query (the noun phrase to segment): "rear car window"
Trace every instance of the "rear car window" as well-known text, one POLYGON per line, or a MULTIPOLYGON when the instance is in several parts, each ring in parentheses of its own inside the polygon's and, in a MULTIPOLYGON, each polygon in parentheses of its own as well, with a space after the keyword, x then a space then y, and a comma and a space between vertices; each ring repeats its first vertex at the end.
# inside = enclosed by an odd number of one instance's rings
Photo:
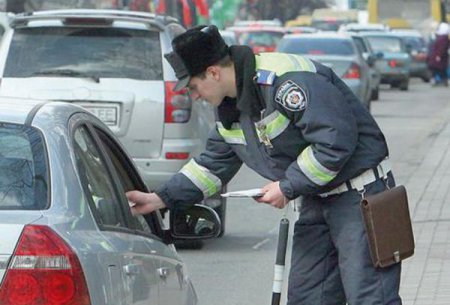
POLYGON ((46 155, 41 134, 34 128, 21 125, 2 123, 0 121, 0 209, 5 210, 37 210, 46 208, 48 205, 48 177, 47 170, 46 155))
POLYGON ((371 46, 375 53, 376 52, 402 52, 402 46, 401 41, 399 38, 393 37, 381 37, 373 36, 367 38, 369 41, 371 46))
POLYGON ((11 44, 4 73, 4 77, 55 76, 103 78, 128 78, 140 80, 163 80, 160 33, 155 31, 121 28, 52 27, 16 28, 11 44))
POLYGON ((299 38, 297 39, 285 39, 280 42, 279 51, 287 53, 299 54, 320 55, 352 55, 356 52, 350 40, 343 39, 339 39, 305 38, 299 38))
POLYGON ((284 35, 282 32, 260 31, 261 32, 256 31, 252 32, 244 32, 239 34, 239 43, 244 45, 248 45, 253 46, 251 45, 266 46, 276 46, 278 42, 282 37, 284 35))

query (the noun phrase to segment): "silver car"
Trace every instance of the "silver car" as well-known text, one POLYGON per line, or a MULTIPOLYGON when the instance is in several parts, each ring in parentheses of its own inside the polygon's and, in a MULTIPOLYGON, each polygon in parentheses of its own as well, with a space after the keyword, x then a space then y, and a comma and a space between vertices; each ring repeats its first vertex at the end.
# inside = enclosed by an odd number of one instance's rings
MULTIPOLYGON (((175 18, 146 13, 114 10, 75 9, 47 11, 16 15, 11 18, 11 30, 5 35, 0 52, 0 74, 1 80, 0 95, 68 102, 80 105, 91 111, 107 124, 131 154, 150 190, 157 188, 185 165, 191 157, 199 154, 205 146, 207 135, 214 122, 212 109, 204 103, 192 103, 186 90, 178 91, 173 90, 177 80, 173 70, 163 56, 172 50, 171 39, 185 30, 175 18)), ((214 207, 225 225, 225 199, 216 196, 206 201, 209 206, 214 207)))
POLYGON ((159 211, 145 216, 132 216, 125 194, 130 189, 147 190, 134 164, 107 126, 91 113, 81 107, 65 103, 0 98, 0 305, 24 304, 137 305, 149 304, 192 305, 197 304, 197 298, 184 264, 171 244, 173 237, 192 238, 206 238, 216 236, 219 232, 220 225, 216 212, 204 206, 195 206, 187 211, 174 213, 170 217, 171 231, 165 228, 159 211))
POLYGON ((370 109, 371 94, 370 75, 369 67, 358 51, 353 40, 348 35, 340 35, 334 32, 323 33, 319 32, 312 34, 297 34, 285 35, 279 43, 277 50, 281 52, 296 54, 302 55, 319 62, 333 69, 334 71, 347 85, 366 107, 370 109))

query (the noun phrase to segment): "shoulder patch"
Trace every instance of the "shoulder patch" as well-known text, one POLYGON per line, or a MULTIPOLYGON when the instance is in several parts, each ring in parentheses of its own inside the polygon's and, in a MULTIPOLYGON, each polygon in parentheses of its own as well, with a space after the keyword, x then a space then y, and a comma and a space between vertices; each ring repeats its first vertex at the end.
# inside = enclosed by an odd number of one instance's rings
POLYGON ((276 77, 276 73, 273 71, 258 69, 256 75, 256 81, 258 84, 267 85, 272 85, 274 82, 276 77))
POLYGON ((292 81, 288 80, 281 84, 278 88, 275 95, 275 101, 281 105, 288 110, 293 111, 301 111, 307 108, 307 98, 304 90, 298 85, 292 81))

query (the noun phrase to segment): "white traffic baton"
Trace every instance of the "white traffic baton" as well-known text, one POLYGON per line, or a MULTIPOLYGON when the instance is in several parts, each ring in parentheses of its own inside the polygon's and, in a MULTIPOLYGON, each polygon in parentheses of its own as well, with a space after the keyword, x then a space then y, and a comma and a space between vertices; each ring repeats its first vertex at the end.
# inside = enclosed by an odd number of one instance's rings
POLYGON ((279 305, 281 297, 281 292, 283 285, 285 262, 289 229, 289 221, 287 218, 283 217, 280 222, 278 242, 276 259, 274 271, 273 289, 272 300, 272 305, 279 305))

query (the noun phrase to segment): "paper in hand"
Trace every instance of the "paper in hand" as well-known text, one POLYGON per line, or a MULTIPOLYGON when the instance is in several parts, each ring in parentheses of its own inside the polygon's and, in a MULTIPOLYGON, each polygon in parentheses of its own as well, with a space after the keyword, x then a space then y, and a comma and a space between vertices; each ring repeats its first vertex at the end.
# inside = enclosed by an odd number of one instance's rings
POLYGON ((250 189, 246 190, 229 192, 220 195, 223 197, 228 197, 232 198, 232 197, 236 198, 243 197, 260 197, 264 195, 264 193, 261 189, 257 188, 255 189, 250 189))

